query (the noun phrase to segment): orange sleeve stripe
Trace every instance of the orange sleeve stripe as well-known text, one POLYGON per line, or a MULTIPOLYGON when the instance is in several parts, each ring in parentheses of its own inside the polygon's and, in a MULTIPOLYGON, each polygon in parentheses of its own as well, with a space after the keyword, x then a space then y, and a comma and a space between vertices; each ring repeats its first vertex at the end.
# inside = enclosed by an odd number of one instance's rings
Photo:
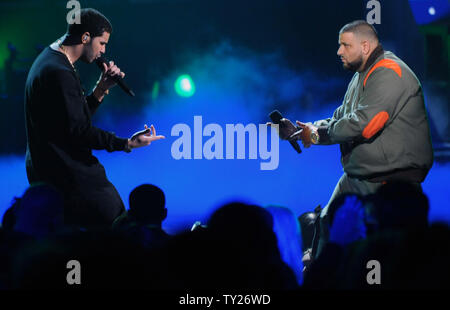
POLYGON ((399 76, 400 78, 402 75, 402 71, 400 66, 394 61, 390 59, 383 59, 381 60, 373 66, 366 76, 364 80, 363 85, 365 87, 367 80, 373 71, 380 67, 385 67, 390 69, 397 73, 399 76))
POLYGON ((364 138, 369 139, 375 135, 379 130, 381 130, 389 118, 389 114, 385 111, 381 111, 375 115, 365 128, 362 134, 364 138))

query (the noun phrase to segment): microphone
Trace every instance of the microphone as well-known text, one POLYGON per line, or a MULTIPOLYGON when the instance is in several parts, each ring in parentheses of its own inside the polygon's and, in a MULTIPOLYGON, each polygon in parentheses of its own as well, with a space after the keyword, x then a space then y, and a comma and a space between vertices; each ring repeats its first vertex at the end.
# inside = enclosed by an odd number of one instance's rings
POLYGON ((298 153, 302 153, 301 149, 297 141, 298 140, 298 136, 302 129, 297 127, 289 120, 284 118, 278 110, 273 110, 269 115, 273 123, 278 124, 280 129, 280 138, 288 140, 292 146, 298 153))
MULTIPOLYGON (((112 78, 120 87, 121 89, 134 98, 135 94, 125 83, 120 75, 117 75, 109 77, 112 78)), ((101 56, 94 60, 99 68, 103 71, 104 69, 103 64, 105 63, 107 66, 109 62, 102 56, 101 56)))

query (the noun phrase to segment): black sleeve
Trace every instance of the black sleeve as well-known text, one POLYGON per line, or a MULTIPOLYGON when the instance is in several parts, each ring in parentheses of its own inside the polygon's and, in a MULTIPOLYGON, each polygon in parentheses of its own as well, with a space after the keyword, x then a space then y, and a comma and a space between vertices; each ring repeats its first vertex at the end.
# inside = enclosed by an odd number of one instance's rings
POLYGON ((104 149, 110 152, 115 151, 124 151, 128 139, 118 137, 114 134, 92 126, 89 111, 94 104, 92 96, 89 100, 90 104, 84 96, 79 81, 72 72, 64 70, 59 70, 52 73, 53 86, 52 88, 55 92, 53 98, 61 102, 63 108, 64 118, 67 124, 63 130, 68 143, 81 147, 85 147, 100 150, 104 149))
POLYGON ((99 106, 100 106, 101 102, 97 100, 93 93, 93 91, 91 94, 85 97, 90 111, 90 114, 93 115, 96 111, 99 106))

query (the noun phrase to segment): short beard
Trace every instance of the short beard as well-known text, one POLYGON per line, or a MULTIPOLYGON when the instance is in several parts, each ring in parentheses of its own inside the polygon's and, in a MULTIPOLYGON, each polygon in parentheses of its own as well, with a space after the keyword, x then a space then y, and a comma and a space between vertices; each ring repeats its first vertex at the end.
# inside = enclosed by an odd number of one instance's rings
POLYGON ((358 70, 361 66, 363 62, 363 59, 361 55, 358 59, 352 62, 348 62, 347 64, 343 64, 343 68, 352 72, 357 72, 358 70))
POLYGON ((85 54, 83 54, 80 56, 80 60, 84 62, 85 63, 90 63, 89 59, 88 58, 85 54))
POLYGON ((86 63, 90 63, 93 61, 90 61, 89 56, 90 56, 88 52, 92 50, 92 46, 91 43, 88 43, 86 47, 85 45, 82 55, 80 56, 80 60, 81 60, 86 63))

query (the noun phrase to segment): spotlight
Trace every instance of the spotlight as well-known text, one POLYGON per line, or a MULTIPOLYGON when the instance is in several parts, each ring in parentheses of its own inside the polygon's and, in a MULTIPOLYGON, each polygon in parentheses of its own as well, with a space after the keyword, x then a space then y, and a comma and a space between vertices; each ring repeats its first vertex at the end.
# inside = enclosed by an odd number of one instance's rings
POLYGON ((185 74, 180 76, 176 79, 176 80, 174 84, 175 90, 178 95, 184 97, 191 97, 195 92, 195 85, 192 79, 189 75, 185 74))

